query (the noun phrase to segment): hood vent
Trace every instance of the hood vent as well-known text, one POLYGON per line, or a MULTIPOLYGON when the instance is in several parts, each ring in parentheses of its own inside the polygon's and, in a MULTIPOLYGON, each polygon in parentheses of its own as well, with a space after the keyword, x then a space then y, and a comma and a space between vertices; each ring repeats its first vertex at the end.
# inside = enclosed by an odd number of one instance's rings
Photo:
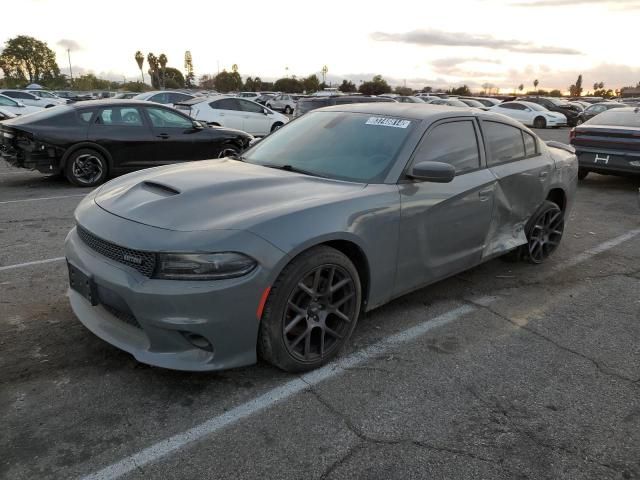
POLYGON ((181 194, 180 190, 177 189, 168 185, 167 185, 153 181, 142 181, 142 186, 146 189, 153 192, 161 194, 165 196, 171 196, 181 194))

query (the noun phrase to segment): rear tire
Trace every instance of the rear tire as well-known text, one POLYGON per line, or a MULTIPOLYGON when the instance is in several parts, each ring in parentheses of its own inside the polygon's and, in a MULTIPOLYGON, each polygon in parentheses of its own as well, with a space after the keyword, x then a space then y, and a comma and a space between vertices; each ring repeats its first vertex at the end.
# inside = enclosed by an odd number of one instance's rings
POLYGON ((108 175, 108 164, 104 155, 96 150, 88 148, 81 148, 72 153, 67 160, 65 164, 64 173, 69 182, 76 186, 85 187, 93 187, 104 182, 108 175))
POLYGON ((257 346, 259 355, 268 362, 287 372, 301 372, 317 368, 327 363, 339 353, 350 337, 357 323, 361 304, 361 285, 358 273, 352 262, 341 252, 326 246, 317 246, 301 254, 285 267, 271 289, 261 319, 257 346))
POLYGON ((284 109, 284 113, 287 114, 291 114, 293 111, 287 104, 284 109))
POLYGON ((580 180, 584 180, 587 176, 589 173, 589 171, 585 169, 581 168, 579 168, 578 171, 578 179, 580 180))
POLYGON ((542 129, 546 128, 546 120, 542 117, 537 117, 534 119, 533 126, 534 128, 538 129, 542 129))

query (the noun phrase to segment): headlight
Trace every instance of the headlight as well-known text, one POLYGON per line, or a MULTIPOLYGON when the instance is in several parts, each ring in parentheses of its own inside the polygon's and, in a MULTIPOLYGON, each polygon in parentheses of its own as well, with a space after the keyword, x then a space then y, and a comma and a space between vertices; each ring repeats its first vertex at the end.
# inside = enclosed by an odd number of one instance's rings
POLYGON ((155 278, 179 280, 213 280, 240 277, 250 272, 258 265, 255 260, 242 254, 228 252, 230 253, 200 254, 184 254, 174 253, 158 255, 158 270, 155 278))

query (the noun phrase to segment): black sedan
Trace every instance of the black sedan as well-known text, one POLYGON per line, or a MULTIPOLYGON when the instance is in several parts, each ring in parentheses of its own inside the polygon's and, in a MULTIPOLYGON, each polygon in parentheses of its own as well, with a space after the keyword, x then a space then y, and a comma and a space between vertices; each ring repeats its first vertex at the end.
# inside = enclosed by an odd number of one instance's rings
POLYGON ((101 100, 56 107, 22 117, 4 121, 0 127, 0 156, 15 166, 47 173, 63 173, 72 184, 85 187, 94 186, 103 182, 110 176, 150 167, 186 161, 210 159, 237 154, 248 146, 253 137, 241 131, 218 127, 206 127, 174 109, 150 102, 125 100, 101 100))
POLYGON ((576 126, 578 122, 578 116, 580 112, 579 108, 569 104, 569 102, 556 98, 533 96, 527 96, 516 98, 519 100, 536 103, 544 107, 550 111, 564 114, 567 119, 567 124, 570 126, 576 126))
POLYGON ((621 108, 629 106, 622 103, 616 102, 602 102, 591 105, 578 115, 577 126, 581 124, 601 113, 614 108, 621 108))
POLYGON ((591 172, 619 175, 640 174, 640 108, 625 107, 612 109, 599 114, 571 131, 570 140, 575 149, 579 162, 579 179, 583 179, 591 172))

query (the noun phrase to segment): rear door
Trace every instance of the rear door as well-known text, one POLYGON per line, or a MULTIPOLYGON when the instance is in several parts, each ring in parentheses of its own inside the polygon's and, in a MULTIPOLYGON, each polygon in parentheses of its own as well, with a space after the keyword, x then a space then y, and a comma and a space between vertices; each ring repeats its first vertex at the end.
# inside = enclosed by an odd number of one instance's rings
POLYGON ((437 123, 429 128, 415 151, 410 164, 425 161, 447 162, 456 168, 456 176, 451 183, 437 183, 406 180, 399 185, 402 207, 399 249, 395 293, 400 294, 474 266, 481 261, 492 218, 495 177, 485 166, 482 141, 476 119, 470 117, 459 117, 437 123))
POLYGON ((270 131, 271 119, 264 112, 264 108, 258 104, 242 99, 237 99, 243 115, 243 130, 253 135, 267 135, 270 131))
POLYGON ((194 160, 204 158, 199 150, 203 147, 197 141, 196 136, 203 131, 194 128, 193 121, 188 117, 170 108, 159 106, 149 106, 144 108, 148 116, 156 143, 148 161, 156 165, 194 160))
POLYGON ((241 109, 240 102, 244 100, 234 98, 223 98, 209 103, 211 108, 218 110, 218 117, 222 126, 235 129, 244 130, 244 113, 241 109))
POLYGON ((138 106, 111 106, 99 109, 89 129, 88 139, 97 143, 108 150, 113 160, 113 168, 117 170, 135 169, 147 165, 151 161, 155 140, 142 112, 138 106))
POLYGON ((554 165, 553 159, 540 148, 539 141, 534 135, 520 128, 500 122, 483 120, 481 124, 489 170, 494 174, 497 180, 492 227, 489 236, 485 256, 492 256, 512 249, 519 245, 526 243, 525 227, 528 220, 546 198, 554 165))

